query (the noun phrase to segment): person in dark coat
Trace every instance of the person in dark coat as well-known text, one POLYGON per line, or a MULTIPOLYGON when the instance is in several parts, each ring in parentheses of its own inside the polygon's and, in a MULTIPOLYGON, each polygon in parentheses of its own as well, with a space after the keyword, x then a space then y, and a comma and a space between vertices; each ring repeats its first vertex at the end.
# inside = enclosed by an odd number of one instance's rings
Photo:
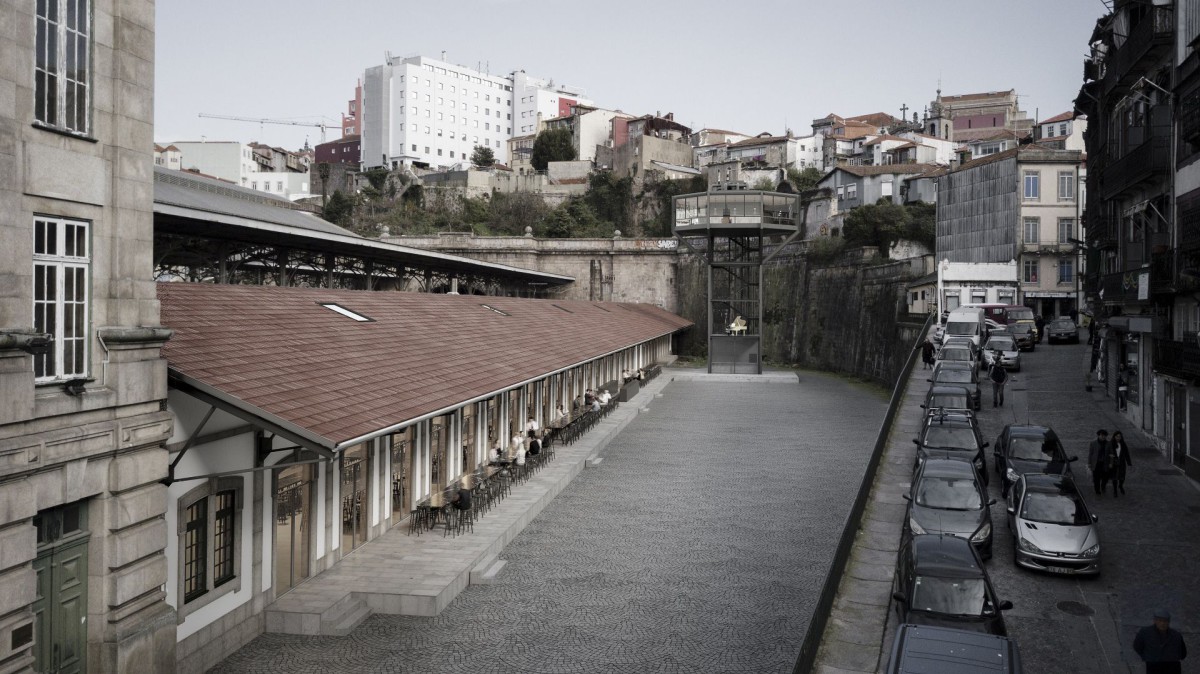
POLYGON ((1186 658, 1187 652, 1186 645, 1180 632, 1170 627, 1170 613, 1162 609, 1154 611, 1153 625, 1143 627, 1138 632, 1133 643, 1133 649, 1145 662, 1147 674, 1178 674, 1182 672, 1182 661, 1186 658))
POLYGON ((935 361, 936 350, 930 338, 927 338, 921 346, 922 356, 922 360, 926 369, 931 368, 935 361))
POLYGON ((1112 457, 1113 469, 1110 476, 1114 487, 1114 496, 1126 494, 1124 484, 1128 468, 1131 468, 1132 464, 1129 448, 1123 439, 1123 435, 1120 431, 1116 431, 1111 435, 1110 446, 1112 457))
POLYGON ((1103 494, 1109 478, 1108 471, 1111 449, 1108 439, 1108 432, 1104 429, 1098 429, 1096 439, 1089 444, 1088 467, 1092 474, 1095 491, 1097 495, 1103 494))
POLYGON ((1035 317, 1035 326, 1037 330, 1036 340, 1040 343, 1044 334, 1045 320, 1040 314, 1035 317))

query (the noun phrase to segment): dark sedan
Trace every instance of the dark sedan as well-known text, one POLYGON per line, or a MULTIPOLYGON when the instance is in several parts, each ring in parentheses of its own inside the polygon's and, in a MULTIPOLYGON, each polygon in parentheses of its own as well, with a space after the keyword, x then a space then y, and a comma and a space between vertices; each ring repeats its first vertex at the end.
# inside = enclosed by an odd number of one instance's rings
POLYGON ((927 381, 936 384, 945 384, 960 385, 966 387, 971 394, 972 402, 975 409, 979 410, 981 406, 981 395, 978 372, 969 364, 950 361, 938 361, 931 377, 927 381))
POLYGON ((1068 318, 1058 318, 1046 324, 1045 331, 1047 340, 1051 343, 1058 341, 1074 343, 1079 343, 1079 333, 1074 321, 1068 318))
POLYGON ((998 601, 989 577, 977 552, 967 540, 954 536, 925 534, 902 539, 893 586, 894 605, 901 623, 933 625, 1008 636, 1001 611, 1012 608, 1011 601, 998 601))
POLYGON ((1012 333, 1020 350, 1034 351, 1038 340, 1036 325, 1033 321, 1020 321, 1008 323, 1008 331, 1012 333))
POLYGON ((934 384, 930 388, 922 405, 926 415, 935 413, 939 411, 953 411, 972 412, 975 408, 970 390, 963 385, 953 384, 934 384))
POLYGON ((997 473, 1003 476, 1003 493, 1007 494, 1010 487, 1022 475, 1031 473, 1056 475, 1071 474, 1070 463, 1078 458, 1066 455, 1061 443, 1052 429, 1044 426, 1021 424, 1011 424, 1004 427, 996 440, 993 452, 995 469, 997 473))
POLYGON ((905 497, 909 502, 906 530, 907 535, 926 534, 950 534, 969 540, 985 560, 992 556, 992 528, 990 507, 995 501, 987 498, 985 486, 974 468, 967 462, 947 459, 929 459, 922 464, 913 480, 911 491, 905 497))
POLYGON ((939 412, 927 416, 919 435, 914 441, 918 448, 914 472, 925 461, 931 459, 950 459, 968 462, 973 465, 987 485, 988 477, 985 465, 984 450, 989 444, 982 441, 977 421, 974 416, 968 413, 939 412))

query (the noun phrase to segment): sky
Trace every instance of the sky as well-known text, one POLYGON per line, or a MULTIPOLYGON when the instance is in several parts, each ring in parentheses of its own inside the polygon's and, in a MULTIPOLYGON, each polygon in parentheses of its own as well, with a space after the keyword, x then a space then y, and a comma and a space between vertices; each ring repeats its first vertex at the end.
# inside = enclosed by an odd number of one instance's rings
POLYGON ((340 137, 340 119, 364 70, 392 56, 424 55, 502 75, 517 70, 582 89, 598 106, 638 114, 675 112, 675 120, 695 128, 720 128, 751 135, 763 132, 809 135, 812 121, 833 112, 844 117, 877 112, 923 111, 940 87, 945 95, 1016 89, 1023 110, 1041 120, 1069 110, 1082 82, 1082 64, 1095 20, 1107 12, 1102 0, 914 0, 902 3, 873 0, 742 0, 738 2, 699 0, 460 0, 453 2, 398 0, 202 0, 159 0, 156 9, 155 142, 193 140, 256 141, 293 149, 321 142, 319 122, 333 124, 327 139, 340 137), (314 127, 250 123, 197 117, 199 113, 299 121, 314 127))

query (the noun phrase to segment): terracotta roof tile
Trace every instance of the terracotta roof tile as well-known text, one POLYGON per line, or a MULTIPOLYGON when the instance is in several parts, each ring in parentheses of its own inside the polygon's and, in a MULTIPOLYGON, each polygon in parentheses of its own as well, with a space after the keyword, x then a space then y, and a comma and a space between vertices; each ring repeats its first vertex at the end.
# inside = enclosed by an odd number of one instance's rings
POLYGON ((272 421, 299 427, 328 447, 604 354, 688 327, 690 322, 653 306, 566 300, 540 300, 481 296, 173 283, 160 283, 158 288, 163 324, 176 330, 163 352, 174 376, 221 394, 249 411, 257 411, 272 421), (319 305, 333 302, 373 320, 360 323, 319 305), (482 307, 484 303, 510 314, 506 317, 482 307))
POLYGON ((1071 111, 1068 111, 1037 123, 1040 125, 1043 124, 1054 123, 1073 120, 1075 117, 1075 113, 1071 111))

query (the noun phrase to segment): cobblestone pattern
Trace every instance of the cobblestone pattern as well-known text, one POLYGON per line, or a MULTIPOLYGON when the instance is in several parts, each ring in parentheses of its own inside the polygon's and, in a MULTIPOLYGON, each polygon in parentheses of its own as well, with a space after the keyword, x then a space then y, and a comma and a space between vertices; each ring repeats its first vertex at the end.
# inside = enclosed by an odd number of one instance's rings
POLYGON ((347 638, 264 634, 221 664, 215 672, 774 672, 791 672, 845 517, 886 408, 882 393, 819 374, 802 373, 801 385, 675 382, 606 449, 602 466, 583 472, 500 556, 509 562, 495 585, 472 586, 436 618, 374 615, 347 638))
MULTIPOLYGON (((1054 427, 1068 454, 1080 457, 1071 467, 1089 508, 1099 516, 1102 551, 1102 575, 1095 579, 1065 578, 1016 568, 998 476, 993 470, 989 492, 998 500, 993 508, 994 558, 987 564, 1000 597, 1013 600, 1015 607, 1004 615, 1010 636, 1017 638, 1027 672, 1142 672, 1144 667, 1130 646, 1138 628, 1151 623, 1152 610, 1161 606, 1173 612, 1172 626, 1182 631, 1193 652, 1200 648, 1200 575, 1196 574, 1195 560, 1200 559, 1200 490, 1153 448, 1148 437, 1115 411, 1115 401, 1105 396, 1099 383, 1090 394, 1083 389, 1088 345, 1041 344, 1031 353, 1022 353, 1023 369, 1010 384, 1005 407, 992 408, 990 387, 984 394, 980 421, 985 441, 994 442, 1004 424, 1032 422, 1054 427), (1133 468, 1127 476, 1125 497, 1095 496, 1086 463, 1088 446, 1098 428, 1121 430, 1132 449, 1133 468), (1072 615, 1058 605, 1064 602, 1080 602, 1092 610, 1088 616, 1072 615)), ((1184 673, 1200 674, 1200 659, 1194 655, 1184 662, 1184 673)), ((988 469, 995 467, 989 446, 988 469)))

